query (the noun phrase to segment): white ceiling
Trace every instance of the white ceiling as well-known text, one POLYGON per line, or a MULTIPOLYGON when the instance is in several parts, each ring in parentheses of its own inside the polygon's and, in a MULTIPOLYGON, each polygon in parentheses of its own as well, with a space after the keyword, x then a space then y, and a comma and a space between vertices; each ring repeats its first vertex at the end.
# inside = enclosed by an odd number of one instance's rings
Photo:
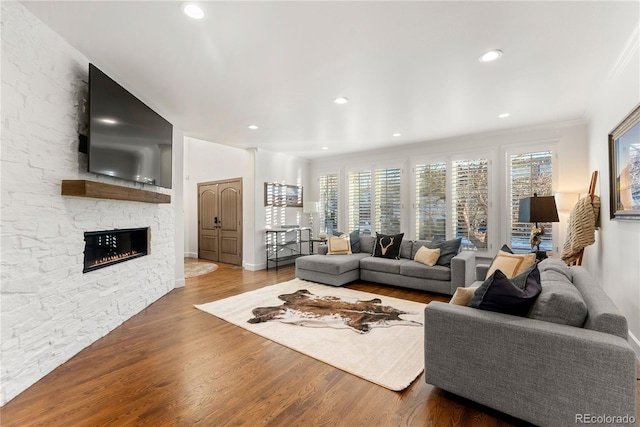
MULTIPOLYGON (((604 28, 612 25, 612 15, 638 14, 638 2, 487 2, 481 1, 359 2, 200 2, 207 16, 199 22, 185 16, 176 1, 22 1, 25 6, 105 72, 191 137, 242 148, 257 147, 312 158, 483 132, 583 118, 594 89, 602 85, 618 53, 605 50, 613 44, 604 28), (479 55, 495 47, 504 51, 502 59, 492 63, 479 63, 479 55), (339 95, 351 99, 347 105, 336 105, 331 101, 339 95), (246 128, 251 123, 260 127, 257 131, 246 128), (509 111, 509 119, 496 117, 509 111)), ((634 28, 621 28, 618 44, 621 49, 634 28)))

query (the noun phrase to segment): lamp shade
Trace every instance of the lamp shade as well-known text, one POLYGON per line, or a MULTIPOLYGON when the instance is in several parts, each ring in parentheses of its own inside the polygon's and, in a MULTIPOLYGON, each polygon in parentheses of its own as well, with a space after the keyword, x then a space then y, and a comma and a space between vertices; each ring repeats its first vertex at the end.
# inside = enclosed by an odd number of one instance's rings
POLYGON ((534 193, 533 197, 524 198, 519 201, 519 211, 518 222, 559 222, 559 219, 554 197, 552 196, 543 196, 539 197, 534 193))
POLYGON ((318 213, 319 211, 319 203, 317 202, 305 202, 303 208, 303 213, 310 214, 318 213))

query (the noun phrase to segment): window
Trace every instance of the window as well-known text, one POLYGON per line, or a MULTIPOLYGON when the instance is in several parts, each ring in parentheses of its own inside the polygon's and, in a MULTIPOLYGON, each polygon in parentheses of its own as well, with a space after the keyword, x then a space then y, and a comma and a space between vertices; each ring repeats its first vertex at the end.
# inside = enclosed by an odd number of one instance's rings
POLYGON ((388 168, 386 169, 377 169, 375 172, 374 192, 375 196, 375 231, 385 234, 399 234, 401 231, 401 168, 388 168))
POLYGON ((320 204, 319 208, 320 230, 318 231, 328 233, 337 228, 338 202, 338 174, 328 174, 319 177, 319 184, 320 190, 319 192, 320 204))
POLYGON ((416 212, 416 233, 417 239, 426 240, 432 240, 440 238, 446 239, 446 186, 447 164, 444 162, 419 165, 415 167, 416 179, 415 206, 416 212))
POLYGON ((359 229, 362 234, 371 234, 371 218, 372 214, 371 209, 371 171, 361 171, 357 172, 348 172, 348 232, 359 229))
MULTIPOLYGON (((528 153, 513 154, 509 156, 509 166, 508 174, 510 178, 510 228, 510 245, 513 250, 519 252, 530 252, 532 248, 529 240, 532 224, 518 222, 518 211, 520 198, 532 197, 534 192, 539 196, 552 196, 553 169, 552 161, 553 155, 552 151, 540 151, 528 153)), ((552 250, 552 223, 542 223, 544 230, 540 250, 548 251, 552 250)))
POLYGON ((452 220, 451 224, 453 237, 462 237, 462 248, 474 250, 488 250, 487 230, 489 207, 488 159, 482 158, 473 160, 457 160, 452 162, 452 173, 451 204, 452 220))

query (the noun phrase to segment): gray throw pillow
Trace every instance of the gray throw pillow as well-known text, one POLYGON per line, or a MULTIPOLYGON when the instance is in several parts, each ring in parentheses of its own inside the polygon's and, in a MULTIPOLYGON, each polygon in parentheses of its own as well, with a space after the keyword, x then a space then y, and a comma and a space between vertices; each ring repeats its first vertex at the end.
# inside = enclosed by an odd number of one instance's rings
POLYGON ((439 248, 441 252, 440 251, 440 256, 436 264, 442 266, 450 267, 451 259, 456 256, 459 252, 462 238, 457 238, 452 240, 444 241, 434 241, 428 244, 428 248, 433 249, 439 248))

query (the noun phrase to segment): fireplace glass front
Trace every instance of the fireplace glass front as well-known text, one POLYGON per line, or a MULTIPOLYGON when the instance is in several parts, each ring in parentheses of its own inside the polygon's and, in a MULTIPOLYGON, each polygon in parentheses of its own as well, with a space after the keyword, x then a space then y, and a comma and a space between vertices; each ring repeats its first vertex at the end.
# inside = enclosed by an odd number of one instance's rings
POLYGON ((148 228, 140 228, 136 229, 128 229, 86 232, 84 234, 85 244, 83 273, 106 267, 111 265, 147 255, 149 253, 148 242, 148 228))

